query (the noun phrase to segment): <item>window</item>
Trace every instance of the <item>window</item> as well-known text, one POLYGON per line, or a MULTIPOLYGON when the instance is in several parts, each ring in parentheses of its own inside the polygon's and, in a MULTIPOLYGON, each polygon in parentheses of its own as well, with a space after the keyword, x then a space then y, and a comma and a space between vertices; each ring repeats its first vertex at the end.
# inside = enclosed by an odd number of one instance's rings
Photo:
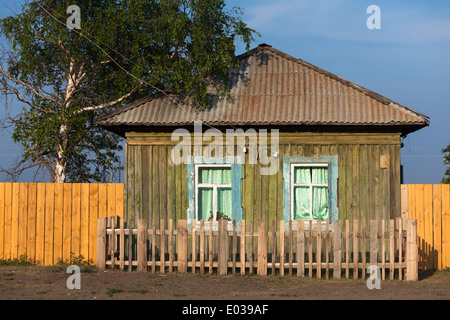
MULTIPOLYGON (((210 217, 213 222, 213 228, 217 229, 217 221, 221 216, 236 220, 236 226, 239 231, 243 214, 242 201, 242 164, 237 163, 236 157, 225 158, 221 159, 211 159, 199 157, 193 157, 192 161, 186 165, 187 177, 188 206, 187 211, 188 228, 192 228, 193 220, 199 229, 201 220, 208 221, 210 217)), ((205 223, 205 230, 209 230, 209 223, 205 223)), ((229 228, 232 228, 231 223, 229 228)))
POLYGON ((290 220, 299 220, 328 221, 332 223, 339 218, 337 202, 338 158, 337 154, 328 156, 307 157, 299 156, 283 156, 283 219, 286 223, 290 220))
POLYGON ((328 209, 329 205, 328 202, 329 198, 328 193, 328 164, 291 164, 291 210, 291 220, 327 220, 329 215, 328 209))
POLYGON ((195 168, 195 218, 197 221, 202 220, 211 220, 216 221, 221 218, 232 218, 232 196, 231 165, 224 166, 220 165, 213 166, 209 165, 196 165, 195 168))

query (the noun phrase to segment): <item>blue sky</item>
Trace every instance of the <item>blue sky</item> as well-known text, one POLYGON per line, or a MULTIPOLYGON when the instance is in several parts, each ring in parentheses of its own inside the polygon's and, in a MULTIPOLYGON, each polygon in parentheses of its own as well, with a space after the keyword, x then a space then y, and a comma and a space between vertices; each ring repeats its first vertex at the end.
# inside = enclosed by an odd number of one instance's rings
MULTIPOLYGON (((244 21, 262 35, 252 44, 252 48, 261 43, 267 43, 288 54, 304 60, 413 109, 430 117, 430 126, 411 134, 403 141, 402 158, 406 183, 439 183, 445 171, 441 149, 447 146, 450 141, 450 1, 440 0, 427 1, 409 0, 390 1, 386 0, 284 0, 280 1, 258 0, 226 0, 227 7, 240 6, 244 11, 244 21), (369 30, 365 24, 370 15, 366 12, 369 5, 378 5, 381 11, 381 29, 369 30)), ((20 148, 11 142, 10 132, 0 132, 0 166, 10 167, 20 154, 20 148)), ((20 2, 0 0, 0 18, 20 9, 20 2)), ((24 175, 21 181, 30 181, 31 175, 24 175)), ((238 46, 237 54, 244 52, 244 47, 238 46)), ((18 107, 11 101, 8 107, 13 108, 18 107)), ((5 108, 0 108, 1 117, 5 108)), ((0 103, 4 106, 4 100, 0 99, 0 103)), ((5 179, 0 174, 0 180, 5 179)))

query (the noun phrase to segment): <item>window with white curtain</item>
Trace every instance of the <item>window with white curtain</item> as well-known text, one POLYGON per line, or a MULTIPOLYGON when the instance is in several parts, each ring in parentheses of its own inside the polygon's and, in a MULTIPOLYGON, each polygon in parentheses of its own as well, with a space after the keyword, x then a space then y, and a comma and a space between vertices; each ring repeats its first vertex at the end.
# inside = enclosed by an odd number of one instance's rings
POLYGON ((231 165, 222 165, 203 164, 199 165, 195 165, 195 221, 203 220, 207 221, 210 220, 216 221, 221 218, 232 218, 232 171, 231 165))
POLYGON ((291 163, 291 220, 329 220, 329 165, 326 163, 311 163, 301 164, 291 163))

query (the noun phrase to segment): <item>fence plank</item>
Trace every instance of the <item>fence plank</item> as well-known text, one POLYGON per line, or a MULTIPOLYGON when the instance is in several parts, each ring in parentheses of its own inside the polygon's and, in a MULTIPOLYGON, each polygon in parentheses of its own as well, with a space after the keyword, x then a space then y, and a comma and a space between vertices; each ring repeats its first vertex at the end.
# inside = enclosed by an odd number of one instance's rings
POLYGON ((267 231, 266 220, 259 220, 258 225, 258 267, 257 272, 258 270, 258 275, 267 275, 267 231))
POLYGON ((186 273, 187 271, 187 234, 188 236, 187 229, 187 221, 185 220, 178 220, 178 238, 177 242, 178 252, 177 266, 178 272, 182 273, 186 273))
POLYGON ((377 243, 378 221, 376 220, 370 220, 370 265, 377 265, 377 250, 378 246, 377 243))
POLYGON ((418 281, 418 260, 417 237, 417 220, 408 219, 407 222, 407 266, 406 281, 418 281))
POLYGON ((191 228, 192 235, 191 242, 192 258, 192 267, 191 271, 195 274, 195 270, 196 270, 195 266, 196 256, 196 220, 193 220, 192 225, 192 230, 191 228))
POLYGON ((173 219, 169 219, 168 224, 168 240, 169 258, 169 267, 168 271, 171 272, 173 271, 173 219))
POLYGON ((161 273, 165 273, 165 253, 166 249, 165 228, 165 221, 164 219, 160 219, 160 271, 161 273))
POLYGON ((97 246, 96 263, 96 267, 101 270, 104 270, 106 266, 106 227, 107 221, 103 218, 99 218, 97 224, 97 243, 96 248, 97 246))
POLYGON ((240 246, 241 252, 240 250, 241 266, 241 275, 245 275, 246 265, 246 230, 245 225, 246 227, 245 220, 242 220, 241 223, 241 229, 240 246))
POLYGON ((53 264, 53 242, 54 230, 53 226, 54 220, 54 190, 55 184, 50 184, 46 186, 45 217, 45 231, 44 254, 44 265, 48 266, 53 264))
POLYGON ((11 223, 11 259, 18 258, 18 249, 19 235, 18 237, 19 231, 19 215, 20 187, 20 183, 13 183, 12 188, 12 200, 11 223))
POLYGON ((119 237, 120 241, 119 250, 119 266, 120 270, 124 270, 125 264, 125 255, 124 257, 125 251, 125 223, 124 219, 120 219, 120 226, 119 237))
POLYGON ((354 279, 358 279, 358 264, 359 260, 358 237, 358 225, 358 220, 354 220, 353 223, 353 275, 354 279))
POLYGON ((317 263, 317 273, 316 275, 318 279, 321 279, 321 261, 322 245, 321 222, 319 219, 317 222, 317 247, 316 251, 317 263))
MULTIPOLYGON (((37 200, 36 196, 37 188, 37 183, 30 183, 28 189, 28 203, 27 207, 28 213, 28 221, 27 236, 26 253, 27 257, 33 261, 35 260, 36 250, 36 210, 37 200)), ((3 228, 3 220, 1 216, 0 217, 0 223, 2 223, 0 230, 3 228)), ((0 198, 2 197, 1 186, 0 184, 0 198)), ((0 250, 4 251, 1 244, 0 245, 0 250)), ((2 209, 0 204, 0 215, 2 209)), ((2 238, 0 241, 4 241, 2 238)), ((2 254, 0 253, 0 259, 2 254)), ((1 237, 1 231, 0 234, 1 237)))
POLYGON ((450 230, 450 184, 443 184, 442 187, 442 230, 447 231, 442 233, 442 264, 441 269, 450 268, 450 232, 447 230, 450 230))
POLYGON ((433 256, 434 254, 433 261, 433 270, 440 270, 442 266, 442 255, 440 254, 442 251, 442 185, 434 185, 433 188, 433 256))
POLYGON ((147 221, 144 219, 139 219, 138 222, 137 246, 137 265, 138 271, 145 271, 147 268, 147 221))
POLYGON ((200 223, 200 240, 199 238, 200 244, 200 273, 202 274, 204 273, 205 253, 205 237, 204 220, 201 220, 200 223))
MULTIPOLYGON (((17 249, 18 253, 18 257, 25 256, 26 254, 27 233, 28 219, 28 183, 19 183, 20 195, 19 205, 18 224, 18 244, 17 249)), ((61 245, 60 240, 58 245, 61 245)))
POLYGON ((4 244, 5 230, 5 185, 4 183, 0 183, 0 259, 5 259, 5 248, 4 244))
POLYGON ((226 275, 227 273, 227 231, 228 223, 226 220, 220 219, 218 225, 218 229, 219 233, 218 240, 219 243, 218 248, 218 274, 221 275, 226 275))
POLYGON ((334 229, 334 259, 333 266, 334 264, 333 277, 335 279, 340 279, 341 277, 341 223, 338 219, 333 223, 334 229))
POLYGON ((281 220, 280 223, 280 233, 279 237, 280 249, 280 275, 283 276, 284 276, 284 271, 285 255, 285 231, 284 220, 281 220))
POLYGON ((304 220, 298 220, 297 223, 297 276, 299 276, 303 277, 305 272, 305 224, 304 220))

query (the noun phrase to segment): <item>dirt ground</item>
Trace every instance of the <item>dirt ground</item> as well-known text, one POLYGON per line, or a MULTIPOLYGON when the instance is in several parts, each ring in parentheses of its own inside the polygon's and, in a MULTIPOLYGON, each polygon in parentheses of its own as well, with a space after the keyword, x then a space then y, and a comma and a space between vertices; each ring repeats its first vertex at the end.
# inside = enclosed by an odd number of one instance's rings
POLYGON ((66 284, 69 277, 65 267, 9 266, 1 266, 0 271, 0 300, 7 300, 235 300, 286 300, 290 299, 301 300, 404 300, 450 300, 450 272, 437 272, 431 275, 422 276, 418 282, 393 281, 387 280, 381 282, 381 288, 369 290, 365 280, 342 279, 338 280, 322 280, 289 276, 252 276, 230 275, 226 276, 170 273, 166 274, 143 272, 132 272, 116 270, 100 271, 94 268, 81 269, 80 278, 81 289, 68 289, 66 284))

